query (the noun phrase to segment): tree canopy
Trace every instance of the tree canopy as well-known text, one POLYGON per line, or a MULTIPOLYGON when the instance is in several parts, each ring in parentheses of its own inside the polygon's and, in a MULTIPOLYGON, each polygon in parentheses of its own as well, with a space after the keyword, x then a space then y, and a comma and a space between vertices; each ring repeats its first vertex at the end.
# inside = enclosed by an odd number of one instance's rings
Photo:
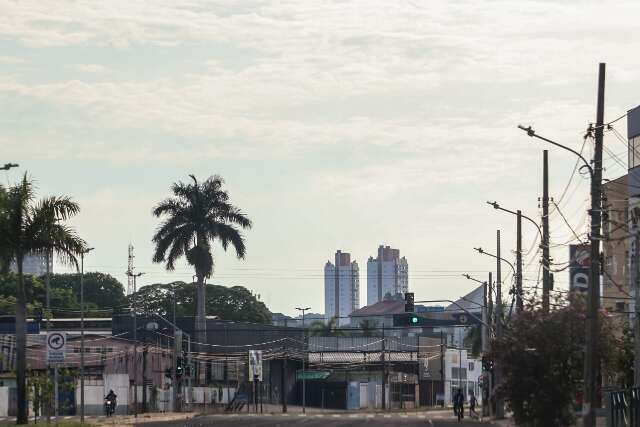
MULTIPOLYGON (((539 308, 530 307, 515 316, 505 328, 502 338, 494 340, 490 357, 503 374, 503 380, 497 392, 505 398, 512 412, 517 425, 524 424, 535 426, 565 426, 572 425, 575 415, 574 403, 581 390, 585 335, 585 311, 583 302, 576 298, 570 303, 566 300, 558 299, 556 306, 560 308, 545 313, 539 308)), ((602 362, 603 366, 614 366, 614 357, 620 350, 610 319, 602 316, 600 324, 601 329, 599 335, 602 362)))
MULTIPOLYGON (((271 323, 271 313, 263 302, 258 300, 247 288, 240 286, 227 287, 213 284, 206 284, 206 305, 208 314, 218 316, 221 320, 226 320, 259 323, 271 323)), ((163 316, 171 316, 173 312, 173 294, 175 289, 176 303, 176 316, 193 316, 195 312, 195 291, 196 283, 187 283, 179 281, 166 284, 156 284, 145 286, 139 289, 137 293, 129 297, 141 310, 158 313, 163 316)))
MULTIPOLYGON (((128 305, 123 286, 118 280, 107 274, 94 272, 84 274, 84 286, 86 313, 86 317, 108 317, 114 312, 124 309, 128 305)), ((64 317, 79 317, 80 303, 80 274, 51 274, 51 298, 52 316, 57 318, 64 317)), ((18 281, 17 274, 10 273, 0 276, 0 315, 15 315, 15 298, 18 281)), ((29 275, 24 275, 25 289, 28 313, 33 315, 33 309, 45 307, 45 288, 43 278, 29 275)))

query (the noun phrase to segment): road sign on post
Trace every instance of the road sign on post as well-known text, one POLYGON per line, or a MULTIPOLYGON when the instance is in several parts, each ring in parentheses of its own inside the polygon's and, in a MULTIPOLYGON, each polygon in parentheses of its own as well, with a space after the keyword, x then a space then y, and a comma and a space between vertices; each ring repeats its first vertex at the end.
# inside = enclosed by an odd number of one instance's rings
POLYGON ((65 359, 66 334, 61 332, 51 332, 47 334, 47 359, 49 363, 63 363, 65 359))
POLYGON ((263 381, 262 358, 262 350, 249 350, 249 381, 253 382, 254 380, 259 381, 263 381))

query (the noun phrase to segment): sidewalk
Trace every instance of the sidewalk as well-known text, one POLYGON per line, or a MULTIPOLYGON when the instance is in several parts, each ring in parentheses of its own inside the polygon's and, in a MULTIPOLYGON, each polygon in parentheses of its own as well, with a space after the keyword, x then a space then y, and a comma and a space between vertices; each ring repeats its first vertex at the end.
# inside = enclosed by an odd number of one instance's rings
POLYGON ((200 414, 193 412, 181 412, 179 413, 148 413, 140 414, 137 418, 132 415, 105 417, 99 417, 96 419, 88 419, 89 423, 95 424, 101 426, 122 426, 147 423, 148 422, 160 422, 165 421, 188 420, 200 414))

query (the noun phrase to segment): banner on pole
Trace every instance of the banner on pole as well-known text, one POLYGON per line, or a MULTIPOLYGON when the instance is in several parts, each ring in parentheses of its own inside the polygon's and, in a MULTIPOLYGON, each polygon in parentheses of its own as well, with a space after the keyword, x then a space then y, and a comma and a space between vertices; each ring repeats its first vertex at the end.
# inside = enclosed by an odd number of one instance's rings
POLYGON ((590 245, 579 244, 581 245, 569 245, 570 259, 570 266, 569 270, 570 280, 570 291, 574 291, 574 290, 586 292, 588 290, 590 278, 590 266, 591 262, 590 255, 590 245))
POLYGON ((262 350, 249 350, 249 381, 253 382, 254 380, 259 381, 263 381, 262 359, 263 353, 262 355, 262 350))

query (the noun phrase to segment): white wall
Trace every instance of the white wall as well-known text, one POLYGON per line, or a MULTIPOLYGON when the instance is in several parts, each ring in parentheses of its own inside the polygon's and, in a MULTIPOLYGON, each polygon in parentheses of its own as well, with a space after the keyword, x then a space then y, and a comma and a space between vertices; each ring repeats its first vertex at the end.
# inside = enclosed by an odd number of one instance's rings
MULTIPOLYGON (((112 389, 117 396, 117 401, 116 414, 126 414, 129 408, 129 397, 133 398, 129 392, 129 374, 106 374, 102 376, 104 377, 103 398, 112 389)), ((131 399, 131 403, 133 403, 133 399, 131 399)))
POLYGON ((7 417, 9 414, 9 387, 0 387, 0 417, 7 417))

